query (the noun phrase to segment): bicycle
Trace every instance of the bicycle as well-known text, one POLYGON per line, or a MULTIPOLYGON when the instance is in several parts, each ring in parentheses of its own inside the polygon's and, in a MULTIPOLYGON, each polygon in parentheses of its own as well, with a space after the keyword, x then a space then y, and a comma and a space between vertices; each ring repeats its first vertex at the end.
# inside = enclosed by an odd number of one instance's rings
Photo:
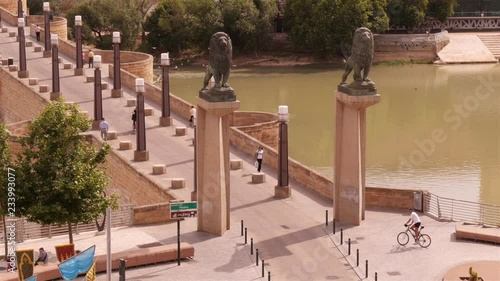
POLYGON ((404 246, 408 244, 410 235, 408 233, 412 234, 411 235, 415 240, 421 247, 426 248, 430 246, 431 242, 431 238, 428 234, 423 234, 422 231, 424 228, 424 226, 420 226, 419 232, 420 234, 418 239, 417 239, 414 231, 410 227, 410 225, 405 225, 407 228, 407 230, 398 234, 397 239, 398 243, 402 246, 404 246))

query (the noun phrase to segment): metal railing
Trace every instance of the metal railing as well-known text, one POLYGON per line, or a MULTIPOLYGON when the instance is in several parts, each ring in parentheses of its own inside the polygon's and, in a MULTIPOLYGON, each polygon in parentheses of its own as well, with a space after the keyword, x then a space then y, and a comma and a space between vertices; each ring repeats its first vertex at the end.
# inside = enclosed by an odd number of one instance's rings
MULTIPOLYGON (((26 218, 17 218, 15 225, 15 242, 22 242, 29 239, 50 238, 54 236, 64 235, 68 234, 68 225, 44 225, 33 222, 29 222, 26 218)), ((111 214, 111 227, 131 226, 133 221, 133 205, 131 204, 121 206, 111 214)), ((95 222, 85 224, 76 224, 72 226, 73 233, 77 234, 81 232, 96 231, 97 229, 95 222)), ((3 224, 0 223, 0 241, 3 242, 4 238, 3 224)), ((102 223, 102 218, 98 219, 99 223, 102 223)), ((8 217, 7 219, 8 223, 12 218, 8 217)))
POLYGON ((477 224, 500 227, 500 206, 479 203, 462 200, 459 200, 441 197, 431 193, 424 193, 424 210, 426 214, 441 220, 460 221, 477 224))

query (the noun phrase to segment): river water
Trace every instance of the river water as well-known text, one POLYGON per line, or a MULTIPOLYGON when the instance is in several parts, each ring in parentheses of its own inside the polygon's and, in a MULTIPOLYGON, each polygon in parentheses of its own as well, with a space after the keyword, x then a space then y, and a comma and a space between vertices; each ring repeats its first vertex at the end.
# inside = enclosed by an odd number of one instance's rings
MULTIPOLYGON (((367 109, 367 168, 366 180, 368 186, 403 188, 423 188, 443 197, 500 205, 500 65, 492 64, 438 66, 432 65, 373 66, 369 77, 376 83, 382 102, 367 109)), ((229 81, 241 103, 241 110, 254 111, 277 112, 278 105, 288 105, 290 114, 289 129, 289 156, 333 179, 334 147, 334 115, 335 105, 334 94, 343 72, 341 66, 325 66, 233 68, 229 81)), ((203 83, 204 68, 193 66, 170 72, 171 93, 194 104, 198 93, 203 83)))

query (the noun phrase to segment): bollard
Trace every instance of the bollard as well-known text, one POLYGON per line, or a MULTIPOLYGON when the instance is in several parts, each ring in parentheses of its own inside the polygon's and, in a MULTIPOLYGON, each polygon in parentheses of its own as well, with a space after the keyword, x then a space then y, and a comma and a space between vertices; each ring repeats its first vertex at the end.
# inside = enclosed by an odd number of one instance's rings
POLYGON ((325 211, 326 215, 325 214, 326 217, 326 226, 328 226, 328 210, 325 211))
POLYGON ((241 236, 245 235, 244 234, 243 232, 244 230, 244 223, 242 219, 241 221, 241 236))
POLYGON ((259 264, 259 252, 257 248, 256 250, 256 266, 260 265, 259 264))
POLYGON ((244 243, 246 246, 247 242, 247 229, 245 226, 245 230, 244 233, 245 231, 244 236, 244 243))
POLYGON ((375 281, 379 280, 378 279, 378 276, 376 271, 375 273, 375 281))
POLYGON ((341 227, 340 236, 340 245, 343 245, 343 230, 341 227))
POLYGON ((264 260, 262 260, 262 265, 261 263, 262 267, 262 277, 265 277, 264 266, 264 260))
POLYGON ((127 280, 125 278, 125 259, 120 259, 119 262, 119 281, 123 281, 127 280))
POLYGON ((356 252, 356 266, 359 266, 359 249, 357 249, 356 252))
POLYGON ((334 218, 333 220, 333 234, 337 233, 336 232, 336 223, 334 218))
POLYGON ((271 281, 271 274, 269 270, 268 273, 268 281, 271 281))
POLYGON ((348 255, 352 254, 351 253, 351 240, 349 237, 348 242, 348 255))
POLYGON ((365 278, 368 278, 368 260, 366 260, 366 269, 365 278))
POLYGON ((251 244, 250 251, 251 255, 253 255, 253 238, 249 239, 251 240, 251 244))

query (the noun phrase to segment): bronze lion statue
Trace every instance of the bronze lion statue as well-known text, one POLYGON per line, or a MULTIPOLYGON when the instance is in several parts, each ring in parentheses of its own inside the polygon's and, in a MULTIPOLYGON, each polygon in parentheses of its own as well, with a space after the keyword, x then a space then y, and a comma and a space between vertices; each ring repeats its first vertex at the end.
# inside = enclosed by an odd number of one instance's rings
POLYGON ((372 32, 368 28, 362 27, 356 30, 353 37, 352 51, 350 56, 346 62, 345 71, 343 75, 341 84, 346 84, 347 76, 354 70, 354 84, 372 83, 368 76, 372 62, 373 58, 374 45, 374 41, 372 32), (363 75, 360 73, 363 72, 363 75))
POLYGON ((228 87, 230 86, 227 83, 230 73, 231 64, 232 60, 232 43, 230 37, 226 33, 222 32, 216 32, 211 38, 209 48, 209 58, 210 60, 205 77, 203 89, 207 89, 210 80, 213 75, 215 82, 215 88, 228 87))

